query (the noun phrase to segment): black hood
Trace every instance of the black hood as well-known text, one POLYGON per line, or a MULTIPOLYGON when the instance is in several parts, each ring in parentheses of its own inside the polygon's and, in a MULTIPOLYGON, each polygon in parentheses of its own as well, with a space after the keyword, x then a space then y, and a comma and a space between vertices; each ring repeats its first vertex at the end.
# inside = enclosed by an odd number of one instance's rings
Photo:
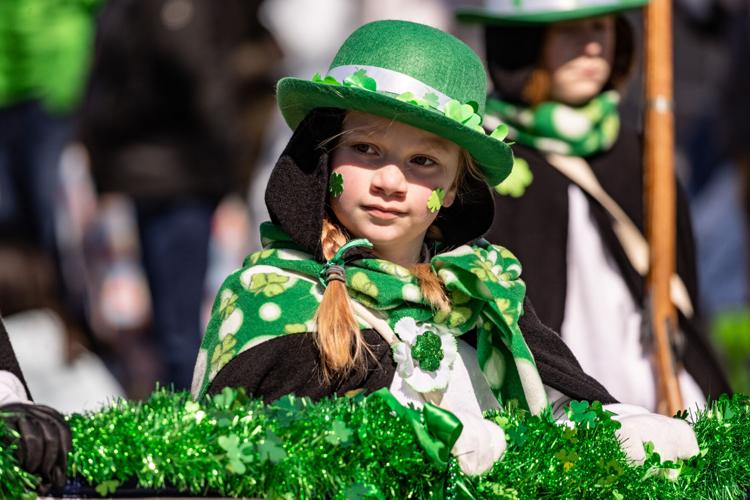
MULTIPOLYGON (((265 194, 265 200, 272 222, 280 226, 300 246, 319 260, 323 260, 320 242, 322 222, 327 210, 327 187, 329 175, 329 153, 336 141, 326 141, 341 132, 345 110, 323 108, 314 110, 300 123, 272 171, 265 194)), ((441 209, 435 223, 442 235, 442 243, 449 248, 467 243, 483 235, 491 227, 494 211, 494 199, 487 185, 479 179, 466 175, 452 207, 441 209)))

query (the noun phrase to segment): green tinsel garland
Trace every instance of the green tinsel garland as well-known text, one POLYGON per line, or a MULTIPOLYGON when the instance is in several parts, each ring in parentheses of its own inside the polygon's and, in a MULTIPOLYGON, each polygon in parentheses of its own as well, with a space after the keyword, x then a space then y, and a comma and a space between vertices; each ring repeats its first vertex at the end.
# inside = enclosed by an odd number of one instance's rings
MULTIPOLYGON (((405 422, 393 415, 381 399, 363 397, 331 399, 313 403, 306 399, 286 397, 270 405, 246 398, 241 392, 228 390, 201 405, 192 401, 187 393, 174 394, 160 389, 145 403, 119 401, 95 413, 69 417, 74 443, 69 473, 87 480, 103 495, 114 492, 124 481, 136 478, 140 487, 159 488, 169 485, 197 495, 256 496, 283 498, 327 497, 342 498, 425 498, 437 493, 453 499, 468 494, 481 498, 743 498, 750 483, 750 397, 738 395, 718 400, 697 415, 694 426, 702 452, 696 458, 664 464, 653 451, 642 466, 629 466, 613 433, 618 425, 599 404, 573 403, 568 411, 574 427, 556 425, 549 412, 535 418, 512 406, 488 416, 505 429, 509 444, 505 455, 487 475, 471 478, 464 476, 454 461, 446 471, 433 467, 405 422), (669 469, 678 477, 671 481, 664 476, 669 469)), ((0 449, 0 496, 15 498, 35 485, 15 467, 11 451, 0 449)))
POLYGON ((15 441, 18 435, 8 427, 2 417, 2 412, 0 412, 0 499, 10 498, 15 499, 35 498, 34 491, 39 481, 37 477, 25 471, 19 467, 15 458, 14 453, 16 446, 15 441))

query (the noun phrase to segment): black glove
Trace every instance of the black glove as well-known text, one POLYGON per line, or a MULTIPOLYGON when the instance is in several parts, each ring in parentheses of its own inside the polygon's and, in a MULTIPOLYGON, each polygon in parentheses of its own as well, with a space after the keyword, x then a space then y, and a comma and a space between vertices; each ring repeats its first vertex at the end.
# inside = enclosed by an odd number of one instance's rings
POLYGON ((71 448, 71 437, 69 428, 62 415, 57 411, 47 406, 35 404, 13 403, 0 408, 0 415, 3 415, 9 427, 16 430, 20 436, 16 453, 20 466, 27 471, 41 477, 39 492, 44 495, 53 487, 61 490, 65 484, 67 467, 67 455, 71 448))

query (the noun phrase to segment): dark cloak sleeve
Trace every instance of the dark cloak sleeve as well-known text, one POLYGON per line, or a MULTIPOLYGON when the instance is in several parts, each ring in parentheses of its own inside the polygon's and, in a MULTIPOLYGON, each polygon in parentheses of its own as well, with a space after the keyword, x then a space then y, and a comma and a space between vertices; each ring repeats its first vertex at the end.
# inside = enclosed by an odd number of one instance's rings
POLYGON ((23 384, 28 398, 31 399, 31 396, 11 344, 6 330, 1 318, 0 319, 0 370, 9 372, 15 375, 23 384))
MULTIPOLYGON (((248 393, 269 402, 289 393, 318 399, 335 394, 342 395, 349 391, 360 389, 371 392, 391 384, 396 368, 388 345, 376 331, 369 329, 362 331, 373 353, 373 357, 368 357, 366 370, 362 373, 356 373, 337 381, 326 387, 321 382, 317 349, 310 333, 286 335, 270 340, 243 352, 229 362, 214 378, 208 389, 209 394, 219 393, 224 387, 244 387, 248 393)), ((558 335, 541 323, 527 298, 524 306, 525 312, 519 322, 519 326, 535 358, 543 383, 574 399, 612 403, 617 402, 599 383, 584 372, 576 359, 558 335)), ((476 335, 472 332, 460 337, 471 345, 476 347, 476 335)))

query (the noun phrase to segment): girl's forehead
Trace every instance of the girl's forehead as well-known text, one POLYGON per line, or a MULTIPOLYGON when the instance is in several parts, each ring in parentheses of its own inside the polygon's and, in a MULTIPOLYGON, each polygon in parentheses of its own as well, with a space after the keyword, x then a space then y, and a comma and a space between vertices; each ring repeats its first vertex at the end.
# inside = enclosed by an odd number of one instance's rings
POLYGON ((376 137, 384 139, 395 139, 412 141, 439 147, 450 151, 459 148, 455 143, 432 133, 392 119, 356 111, 348 111, 343 122, 343 131, 350 135, 376 137))

